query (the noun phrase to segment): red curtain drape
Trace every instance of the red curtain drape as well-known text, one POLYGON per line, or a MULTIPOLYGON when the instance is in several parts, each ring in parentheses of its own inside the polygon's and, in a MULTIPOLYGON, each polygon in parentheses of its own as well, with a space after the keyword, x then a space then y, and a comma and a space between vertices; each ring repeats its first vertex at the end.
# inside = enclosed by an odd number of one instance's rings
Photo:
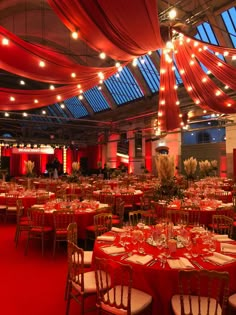
POLYGON ((176 90, 176 83, 175 74, 173 70, 174 65, 173 60, 172 51, 168 52, 162 53, 161 57, 160 72, 160 89, 159 96, 158 119, 158 127, 160 131, 172 130, 180 127, 180 122, 181 122, 179 114, 180 114, 179 110, 177 93, 176 90))
POLYGON ((163 46, 158 19, 157 0, 115 0, 111 1, 103 0, 48 0, 49 4, 62 21, 71 32, 79 30, 80 38, 86 41, 89 46, 98 51, 103 51, 115 60, 124 60, 129 61, 138 56, 146 54, 149 51, 155 50, 163 46))
MULTIPOLYGON (((182 79, 185 87, 188 93, 195 103, 200 107, 204 109, 211 110, 221 113, 236 113, 236 102, 224 93, 203 70, 195 57, 192 50, 190 44, 185 40, 177 40, 175 43, 175 49, 178 51, 175 55, 176 62, 182 79)), ((220 71, 227 73, 227 69, 222 66, 220 71)))
MULTIPOLYGON (((166 35, 172 34, 167 26, 159 24, 156 0, 52 0, 48 0, 49 4, 64 24, 72 31, 79 30, 81 39, 98 52, 102 51, 115 60, 125 61, 124 65, 134 58, 145 54, 149 51, 160 49, 166 50, 165 41, 170 39, 166 35)), ((28 43, 1 27, 0 28, 0 42, 2 43, 0 51, 1 69, 35 80, 57 85, 54 90, 47 89, 41 90, 0 89, 0 110, 25 110, 55 103, 79 94, 94 86, 98 85, 101 76, 105 79, 117 72, 117 67, 99 68, 81 66, 65 56, 46 47, 28 43), (44 61, 45 67, 39 67, 39 61, 44 61), (9 39, 9 44, 4 44, 3 38, 9 39)), ((223 62, 219 65, 219 61, 212 55, 211 51, 233 57, 236 50, 212 45, 185 36, 177 37, 172 38, 174 49, 169 51, 169 56, 175 60, 186 89, 193 100, 200 107, 222 113, 236 113, 236 102, 231 99, 208 77, 206 83, 201 80, 206 75, 200 66, 199 61, 206 65, 213 75, 235 90, 235 68, 223 62)), ((180 127, 180 120, 178 112, 176 91, 171 87, 175 85, 175 79, 173 69, 173 61, 162 60, 160 78, 161 86, 158 112, 162 115, 158 117, 162 130, 167 131, 180 127)))

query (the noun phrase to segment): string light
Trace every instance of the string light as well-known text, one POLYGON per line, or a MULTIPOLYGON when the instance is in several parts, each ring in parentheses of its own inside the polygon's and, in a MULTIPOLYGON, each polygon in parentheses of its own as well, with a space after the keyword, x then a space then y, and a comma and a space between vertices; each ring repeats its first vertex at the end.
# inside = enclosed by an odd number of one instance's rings
POLYGON ((71 37, 76 40, 78 39, 79 35, 77 30, 75 32, 74 30, 71 34, 71 37))
POLYGON ((9 40, 7 38, 3 38, 2 41, 2 45, 6 46, 9 45, 9 40))
POLYGON ((43 68, 44 66, 45 68, 45 62, 44 61, 40 61, 39 64, 39 66, 43 68))
POLYGON ((106 56, 105 52, 101 52, 99 55, 99 56, 101 59, 105 59, 106 57, 106 56))

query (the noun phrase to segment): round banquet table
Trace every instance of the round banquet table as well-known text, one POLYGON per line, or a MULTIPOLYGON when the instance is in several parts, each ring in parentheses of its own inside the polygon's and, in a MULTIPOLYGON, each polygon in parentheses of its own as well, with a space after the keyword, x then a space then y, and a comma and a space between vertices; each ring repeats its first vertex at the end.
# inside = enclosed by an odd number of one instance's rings
MULTIPOLYGON (((76 203, 75 202, 75 201, 70 202, 66 202, 68 210, 69 210, 73 209, 75 214, 75 222, 77 223, 78 231, 78 238, 84 240, 86 239, 86 227, 94 224, 93 220, 94 216, 98 213, 106 212, 109 207, 108 204, 103 204, 99 202, 97 202, 97 207, 95 208, 90 206, 89 201, 87 202, 81 202, 77 200, 76 203), (74 206, 70 205, 75 204, 78 206, 74 206)), ((57 203, 54 202, 50 203, 50 202, 44 205, 40 205, 40 209, 41 208, 45 210, 45 224, 51 226, 53 226, 53 212, 61 210, 62 208, 65 209, 65 202, 57 203)))
MULTIPOLYGON (((137 263, 127 262, 125 259, 121 260, 122 255, 114 256, 104 253, 103 249, 104 243, 95 241, 93 257, 105 258, 124 263, 132 264, 133 270, 133 287, 141 290, 149 294, 153 297, 152 314, 172 315, 171 304, 171 298, 173 295, 178 293, 178 269, 171 269, 167 262, 164 269, 162 268, 158 260, 153 266, 143 265, 137 263)), ((230 278, 230 294, 235 293, 236 291, 236 283, 235 279, 236 275, 236 261, 222 265, 215 265, 209 262, 204 262, 200 256, 193 259, 198 262, 204 269, 221 271, 225 271, 229 272, 230 278)), ((160 250, 146 242, 144 246, 146 254, 152 254, 155 258, 160 254, 160 250)), ((186 248, 181 248, 171 255, 174 258, 183 257, 186 252, 186 248)), ((117 233, 117 237, 113 244, 119 246, 119 233, 117 233)), ((220 243, 216 242, 217 249, 215 250, 220 252, 220 243)), ((128 252, 132 251, 133 245, 129 244, 128 252)), ((106 235, 111 235, 111 233, 106 233, 106 235)), ((196 270, 200 268, 195 266, 196 270)), ((234 240, 233 244, 236 244, 234 240)), ((189 261, 191 261, 190 257, 189 261)))
MULTIPOLYGON (((37 200, 36 191, 27 191, 27 192, 19 194, 19 199, 23 200, 22 201, 25 213, 27 213, 28 208, 29 208, 35 204, 37 200)), ((1 205, 5 205, 6 204, 6 200, 5 193, 1 193, 0 196, 0 203, 1 205)), ((55 193, 50 192, 49 194, 49 198, 53 200, 54 198, 55 200, 55 193)))
MULTIPOLYGON (((222 215, 231 216, 231 212, 233 211, 233 203, 226 203, 228 204, 221 203, 217 208, 215 207, 200 207, 200 215, 199 224, 207 226, 212 223, 212 216, 215 215, 222 215)), ((161 204, 155 203, 155 209, 157 217, 160 218, 163 216, 163 209, 164 203, 163 205, 161 204)), ((180 210, 180 209, 179 205, 172 204, 174 205, 168 205, 166 209, 166 211, 171 210, 176 210, 176 211, 180 210)), ((189 212, 192 211, 190 212, 198 211, 196 210, 184 210, 188 212, 189 212)))
MULTIPOLYGON (((140 198, 143 196, 143 192, 140 190, 136 190, 132 191, 134 194, 134 203, 136 203, 140 202, 140 198)), ((93 192, 93 196, 98 200, 106 195, 106 191, 104 191, 104 195, 102 190, 97 190, 93 192)), ((111 191, 112 193, 115 198, 121 198, 125 201, 127 197, 126 196, 125 194, 121 194, 122 193, 118 190, 111 191)), ((129 192, 128 189, 127 192, 129 192)), ((125 193, 125 191, 123 192, 125 193)))

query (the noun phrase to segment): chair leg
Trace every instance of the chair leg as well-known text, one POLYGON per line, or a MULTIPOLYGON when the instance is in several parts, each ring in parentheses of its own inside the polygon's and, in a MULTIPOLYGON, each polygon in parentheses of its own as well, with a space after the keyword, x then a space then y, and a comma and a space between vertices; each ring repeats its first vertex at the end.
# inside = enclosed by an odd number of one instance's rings
POLYGON ((14 242, 16 242, 18 237, 19 230, 19 226, 17 225, 16 227, 14 239, 14 242))
POLYGON ((18 245, 18 239, 19 241, 21 231, 19 227, 17 227, 15 237, 15 246, 17 249, 18 245))
POLYGON ((55 256, 56 246, 56 235, 54 235, 53 248, 53 258, 55 256))
POLYGON ((81 313, 79 314, 84 315, 85 311, 84 313, 84 298, 85 297, 81 296, 81 313))
POLYGON ((29 242, 30 238, 30 232, 29 230, 26 244, 25 251, 25 255, 27 255, 28 251, 29 242))
POLYGON ((65 294, 64 299, 67 300, 68 299, 69 287, 69 272, 67 273, 66 282, 65 294))
POLYGON ((71 295, 70 297, 71 286, 71 282, 69 282, 68 287, 67 301, 66 308, 66 315, 69 315, 70 305, 71 295))
POLYGON ((42 239, 41 237, 42 245, 42 256, 44 256, 44 233, 42 233, 42 239))

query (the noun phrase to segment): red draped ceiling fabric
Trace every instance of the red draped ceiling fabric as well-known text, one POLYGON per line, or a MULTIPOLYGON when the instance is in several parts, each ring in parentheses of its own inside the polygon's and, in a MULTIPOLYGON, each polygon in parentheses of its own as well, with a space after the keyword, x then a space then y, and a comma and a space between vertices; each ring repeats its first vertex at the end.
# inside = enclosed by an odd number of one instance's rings
MULTIPOLYGON (((114 59, 128 61, 149 51, 164 48, 160 30, 160 26, 157 20, 158 15, 156 1, 130 0, 131 1, 83 0, 48 0, 48 2, 63 22, 71 32, 79 30, 80 36, 92 47, 98 51, 103 51, 108 55, 114 59)), ((233 89, 235 89, 235 69, 231 66, 222 62, 219 67, 219 59, 204 48, 199 56, 200 50, 195 54, 196 58, 193 66, 192 63, 192 51, 197 49, 197 40, 191 40, 186 37, 182 37, 184 46, 179 45, 179 40, 171 51, 164 49, 161 59, 159 103, 158 112, 158 127, 159 131, 168 131, 181 127, 182 124, 178 107, 180 103, 177 96, 173 59, 175 59, 186 89, 190 96, 197 105, 204 109, 210 109, 216 112, 225 113, 236 113, 235 101, 231 99, 222 91, 217 86, 208 76, 207 79, 207 85, 204 78, 206 76, 199 64, 199 61, 203 63, 214 76, 233 89), (201 83, 200 76, 202 77, 204 83, 201 83)), ((220 48, 209 45, 209 49, 219 52, 225 52, 225 48, 220 48)), ((170 32, 162 25, 163 37, 170 32)), ((235 54, 235 49, 228 49, 228 56, 235 54)))
POLYGON ((202 108, 209 110, 210 109, 219 113, 236 113, 236 102, 225 94, 203 70, 198 61, 202 62, 208 69, 210 71, 225 84, 231 87, 235 87, 236 73, 235 69, 221 60, 210 52, 209 51, 205 44, 183 36, 174 42, 174 49, 176 49, 175 57, 177 65, 185 87, 190 96, 195 103, 202 108), (212 62, 206 62, 211 56, 212 62))
MULTIPOLYGON (((123 66, 135 58, 157 49, 163 49, 161 60, 160 79, 160 90, 158 116, 160 130, 167 131, 181 127, 180 122, 177 93, 173 67, 173 58, 175 61, 188 93, 195 103, 204 108, 213 110, 217 112, 231 113, 236 112, 235 101, 231 100, 224 92, 219 89, 211 79, 207 76, 207 84, 201 80, 206 75, 198 64, 198 60, 206 65, 213 75, 235 90, 235 69, 222 61, 219 67, 219 59, 210 52, 224 53, 225 48, 208 46, 209 49, 200 51, 196 49, 195 42, 202 46, 207 44, 183 37, 183 44, 178 40, 173 41, 174 49, 170 51, 166 51, 162 37, 167 33, 166 27, 159 25, 156 0, 48 0, 49 4, 65 25, 72 31, 79 30, 81 40, 85 40, 92 48, 99 52, 104 52, 116 61, 123 61, 123 66), (195 61, 194 66, 188 62, 195 61)), ((99 68, 82 66, 60 53, 53 51, 47 47, 31 44, 22 40, 8 31, 0 27, 0 42, 2 43, 0 51, 0 68, 26 78, 50 84, 56 84, 55 89, 27 90, 0 88, 0 110, 24 110, 36 108, 55 103, 79 94, 97 85, 100 79, 105 79, 118 72, 116 67, 99 68), (44 61, 44 67, 39 66, 40 61, 44 61), (4 40, 8 39, 8 45, 4 40)), ((235 50, 228 50, 228 56, 235 56, 235 50)))
POLYGON ((156 0, 114 0, 110 1, 104 0, 48 0, 48 3, 71 32, 79 30, 80 37, 95 50, 105 53, 115 60, 129 61, 141 55, 145 55, 148 51, 152 51, 163 46, 158 19, 157 5, 156 0))

